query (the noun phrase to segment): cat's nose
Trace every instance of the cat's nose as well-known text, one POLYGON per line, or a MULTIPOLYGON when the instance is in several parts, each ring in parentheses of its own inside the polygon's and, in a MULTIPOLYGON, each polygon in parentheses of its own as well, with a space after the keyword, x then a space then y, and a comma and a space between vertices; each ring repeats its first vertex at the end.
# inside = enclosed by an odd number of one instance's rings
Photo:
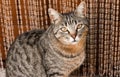
POLYGON ((77 34, 75 33, 73 33, 72 35, 71 33, 71 37, 74 39, 75 39, 77 34))

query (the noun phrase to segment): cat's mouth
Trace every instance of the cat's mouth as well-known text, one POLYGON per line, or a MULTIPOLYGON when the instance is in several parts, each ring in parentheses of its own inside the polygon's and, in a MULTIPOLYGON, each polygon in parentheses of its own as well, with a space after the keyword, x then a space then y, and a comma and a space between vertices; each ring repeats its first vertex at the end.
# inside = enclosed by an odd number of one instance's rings
POLYGON ((74 38, 72 42, 77 42, 76 38, 75 40, 74 38))
POLYGON ((74 39, 71 41, 71 44, 77 44, 78 42, 78 40, 74 39))
POLYGON ((78 37, 74 38, 72 38, 71 41, 71 43, 75 44, 79 42, 80 38, 78 37))

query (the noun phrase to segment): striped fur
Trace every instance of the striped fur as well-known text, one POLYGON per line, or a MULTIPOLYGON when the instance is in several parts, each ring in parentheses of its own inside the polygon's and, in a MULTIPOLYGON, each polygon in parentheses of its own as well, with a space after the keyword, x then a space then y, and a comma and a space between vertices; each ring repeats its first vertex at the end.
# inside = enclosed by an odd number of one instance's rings
MULTIPOLYGON (((88 29, 87 24, 88 26, 88 23, 85 16, 83 16, 85 14, 80 13, 82 16, 78 15, 76 15, 80 12, 77 10, 73 11, 75 12, 61 14, 56 11, 53 9, 49 9, 49 14, 51 21, 51 25, 46 31, 42 30, 34 30, 21 34, 14 42, 11 46, 8 53, 7 57, 6 66, 6 71, 7 77, 68 77, 70 74, 72 72, 82 64, 84 60, 85 56, 86 37, 88 29)), ((84 2, 82 2, 79 7, 83 6, 84 2)), ((83 8, 79 10, 81 11, 83 8)))

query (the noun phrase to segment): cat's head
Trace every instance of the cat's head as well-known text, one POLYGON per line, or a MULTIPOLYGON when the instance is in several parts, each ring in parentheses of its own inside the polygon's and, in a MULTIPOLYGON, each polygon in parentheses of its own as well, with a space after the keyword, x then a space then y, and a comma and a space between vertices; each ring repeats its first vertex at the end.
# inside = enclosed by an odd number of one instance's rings
POLYGON ((49 15, 51 21, 51 25, 52 24, 54 25, 54 29, 53 30, 56 38, 61 42, 65 44, 75 44, 79 42, 83 34, 88 31, 88 26, 87 28, 88 22, 86 18, 86 4, 83 0, 83 2, 81 2, 77 8, 76 7, 75 11, 68 13, 64 13, 62 14, 51 8, 48 9, 49 15))

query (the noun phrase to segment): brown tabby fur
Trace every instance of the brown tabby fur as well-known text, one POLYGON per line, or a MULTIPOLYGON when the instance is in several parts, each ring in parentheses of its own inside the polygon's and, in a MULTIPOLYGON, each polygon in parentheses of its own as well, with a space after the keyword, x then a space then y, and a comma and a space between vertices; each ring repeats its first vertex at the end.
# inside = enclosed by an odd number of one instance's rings
POLYGON ((85 58, 86 37, 87 36, 88 28, 88 22, 85 16, 83 15, 87 15, 83 13, 85 9, 85 2, 81 2, 80 4, 74 12, 67 13, 61 14, 51 8, 48 9, 51 22, 51 24, 49 28, 46 31, 42 30, 33 30, 22 34, 18 37, 16 39, 13 43, 10 48, 7 56, 6 67, 6 73, 7 77, 68 77, 71 73, 72 72, 82 64, 85 58))

